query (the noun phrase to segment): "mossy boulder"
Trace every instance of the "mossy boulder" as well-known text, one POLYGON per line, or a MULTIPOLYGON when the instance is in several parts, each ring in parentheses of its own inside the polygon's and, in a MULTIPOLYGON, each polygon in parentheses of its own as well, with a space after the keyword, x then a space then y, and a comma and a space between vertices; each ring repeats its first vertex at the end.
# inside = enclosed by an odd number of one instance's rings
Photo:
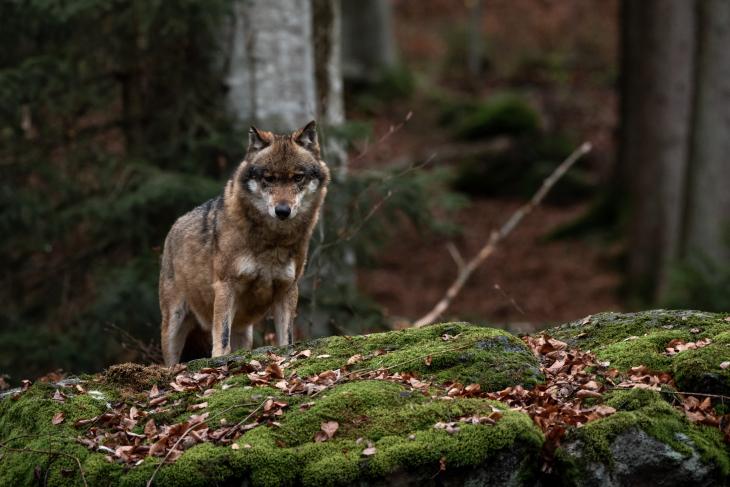
MULTIPOLYGON (((255 385, 246 373, 232 373, 203 395, 201 391, 169 392, 168 407, 151 415, 158 425, 179 423, 194 414, 209 413, 209 427, 244 421, 266 397, 287 404, 280 417, 249 429, 231 445, 201 443, 188 447, 174 463, 162 466, 155 475, 153 486, 254 485, 534 485, 556 482, 569 485, 624 485, 635 479, 647 479, 655 467, 661 469, 665 485, 727 483, 730 478, 730 455, 719 430, 693 424, 672 405, 673 395, 644 390, 612 391, 603 400, 618 412, 569 431, 555 458, 554 477, 545 477, 541 467, 545 436, 526 413, 510 410, 508 405, 479 397, 444 398, 443 383, 479 384, 483 392, 519 385, 532 388, 544 381, 538 362, 519 338, 501 330, 458 323, 447 323, 427 327, 352 337, 329 337, 282 348, 269 347, 188 363, 190 372, 227 364, 230 370, 252 360, 271 362, 271 353, 287 358, 286 376, 308 377, 348 365, 349 372, 370 371, 385 367, 391 372, 409 373, 431 385, 419 391, 397 381, 368 378, 341 381, 314 395, 289 394, 271 384, 255 385), (438 424, 491 413, 501 411, 495 424, 459 423, 458 432, 434 427, 438 424), (340 426, 329 441, 314 441, 323 423, 335 421, 340 426), (370 445, 375 449, 372 455, 362 454, 370 445), (204 409, 190 408, 205 401, 204 409)), ((74 427, 74 421, 91 418, 122 405, 146 403, 151 386, 166 390, 167 370, 126 365, 111 367, 107 372, 58 384, 37 383, 22 393, 14 391, 0 399, 0 485, 82 485, 81 470, 88 485, 144 486, 153 475, 162 458, 149 456, 133 467, 110 461, 105 451, 93 451, 75 441, 90 426, 74 427)), ((728 360, 723 338, 730 327, 724 316, 704 313, 659 311, 642 314, 604 314, 550 330, 553 335, 596 351, 607 360, 621 361, 611 345, 630 342, 673 331, 682 337, 713 337, 716 354, 728 360), (623 343, 625 336, 640 337, 623 343)), ((663 334, 649 354, 635 357, 656 359, 654 366, 674 371, 682 357, 662 358, 663 334)), ((635 360, 632 356, 616 366, 630 367, 635 360)), ((704 365, 717 359, 698 355, 704 365)), ((133 431, 142 433, 142 423, 133 431)))
POLYGON ((557 453, 557 467, 562 484, 580 486, 619 486, 623 485, 642 486, 669 485, 721 485, 730 479, 730 451, 724 442, 720 429, 694 425, 680 412, 656 391, 634 389, 622 391, 613 391, 606 400, 606 404, 617 409, 617 414, 589 423, 572 431, 557 453))
MULTIPOLYGON (((247 374, 237 374, 214 386, 214 391, 205 398, 208 414, 231 425, 242 420, 266 397, 289 404, 276 426, 262 425, 248 431, 236 441, 238 449, 206 443, 188 448, 174 464, 162 467, 155 477, 154 485, 184 486, 233 485, 413 485, 438 482, 457 485, 469 482, 478 484, 521 485, 537 475, 543 436, 527 414, 511 411, 505 404, 478 398, 439 399, 391 381, 377 380, 343 381, 314 396, 288 394, 272 386, 252 386, 247 374), (436 423, 455 421, 464 416, 491 414, 496 408, 503 412, 496 424, 462 424, 457 434, 435 428, 436 423), (327 442, 313 441, 323 422, 335 421, 340 425, 335 436, 327 442), (362 456, 366 444, 373 444, 375 455, 362 456)), ((149 389, 166 376, 159 370, 126 364, 109 368, 104 374, 83 378, 83 395, 64 387, 68 398, 62 403, 52 399, 57 386, 37 383, 17 398, 0 401, 0 456, 0 486, 33 484, 39 475, 50 485, 77 485, 82 482, 75 459, 79 459, 88 485, 144 485, 160 463, 160 457, 149 457, 133 468, 108 461, 103 452, 93 452, 74 441, 81 431, 72 425, 78 419, 91 418, 106 411, 110 405, 144 399, 149 389), (64 421, 53 425, 53 417, 63 411, 64 421)), ((521 384, 531 387, 543 380, 537 360, 519 338, 503 331, 456 322, 423 328, 351 337, 329 337, 286 348, 266 347, 221 358, 193 361, 188 370, 260 359, 269 362, 268 352, 291 357, 294 352, 308 350, 308 358, 302 355, 286 367, 286 373, 305 377, 342 367, 354 356, 359 358, 348 368, 353 371, 386 367, 392 372, 410 372, 436 386, 448 381, 480 385, 485 392, 521 384)), ((189 406, 204 401, 196 392, 175 392, 170 409, 152 416, 159 424, 174 424, 192 415, 189 406)))
POLYGON ((680 391, 730 395, 730 368, 721 368, 722 363, 730 360, 730 314, 712 313, 683 310, 654 310, 635 313, 601 313, 547 330, 548 334, 565 341, 571 346, 594 352, 600 360, 611 362, 609 366, 624 370, 643 365, 656 372, 667 372, 672 374, 680 391), (665 348, 674 339, 689 342, 710 338, 711 343, 707 346, 670 355, 665 353, 665 348))

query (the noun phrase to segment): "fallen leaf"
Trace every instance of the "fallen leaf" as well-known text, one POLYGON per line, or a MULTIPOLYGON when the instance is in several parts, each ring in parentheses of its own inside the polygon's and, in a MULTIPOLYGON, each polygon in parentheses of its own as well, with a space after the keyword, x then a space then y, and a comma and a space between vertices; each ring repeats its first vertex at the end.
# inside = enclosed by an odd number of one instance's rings
POLYGON ((339 428, 339 423, 335 421, 330 421, 326 422, 321 422, 321 429, 315 436, 315 442, 322 442, 331 439, 339 428))
POLYGON ((720 368, 723 369, 728 369, 726 368, 730 367, 730 361, 725 361, 721 363, 720 364, 720 368))
POLYGON ((65 416, 63 412, 59 411, 60 412, 55 413, 52 419, 52 424, 55 425, 61 424, 65 420, 65 416))
POLYGON ((266 372, 270 373, 272 377, 276 378, 277 379, 283 379, 284 377, 283 372, 281 368, 278 364, 274 363, 270 363, 266 368, 266 372))
POLYGON ((157 428, 154 419, 150 419, 145 425, 144 427, 144 431, 145 435, 149 438, 151 438, 157 434, 157 428))
POLYGON ((362 456, 371 456, 375 454, 376 452, 376 448, 374 447, 368 447, 362 451, 362 456))
POLYGON ((347 360, 347 365, 352 365, 361 361, 362 361, 363 357, 361 354, 357 354, 352 356, 347 360))

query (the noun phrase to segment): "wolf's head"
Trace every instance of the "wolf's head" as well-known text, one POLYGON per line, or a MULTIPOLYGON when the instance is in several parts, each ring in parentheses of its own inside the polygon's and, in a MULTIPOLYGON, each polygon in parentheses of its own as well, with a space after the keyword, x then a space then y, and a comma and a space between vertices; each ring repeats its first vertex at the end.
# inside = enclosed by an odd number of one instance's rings
POLYGON ((254 207, 263 214, 279 220, 295 219, 298 215, 307 213, 329 182, 329 172, 325 163, 321 160, 315 121, 311 121, 305 127, 286 135, 278 135, 251 127, 249 134, 249 144, 246 157, 238 173, 241 196, 251 202, 254 207))

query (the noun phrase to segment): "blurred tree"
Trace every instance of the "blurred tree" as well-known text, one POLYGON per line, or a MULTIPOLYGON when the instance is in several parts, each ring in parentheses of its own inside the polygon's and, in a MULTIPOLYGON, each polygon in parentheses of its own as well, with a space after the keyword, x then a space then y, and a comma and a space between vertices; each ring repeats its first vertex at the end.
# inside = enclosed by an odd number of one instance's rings
POLYGON ((482 72, 484 52, 484 41, 482 31, 483 9, 483 0, 468 0, 467 5, 469 18, 468 31, 467 66, 469 74, 474 82, 478 80, 482 72))
POLYGON ((730 4, 721 0, 648 0, 639 2, 625 0, 623 4, 622 119, 619 173, 632 199, 632 218, 630 230, 629 276, 631 291, 645 300, 653 301, 664 296, 670 284, 671 267, 681 262, 689 263, 702 254, 723 263, 730 258, 729 249, 722 235, 730 225, 730 194, 725 187, 730 178, 730 166, 726 157, 729 148, 730 110, 730 53, 726 48, 730 39, 730 4))
POLYGON ((655 285, 665 279, 668 264, 677 257, 681 224, 682 200, 690 133, 689 121, 691 113, 695 24, 693 2, 682 0, 650 0, 638 2, 628 0, 623 3, 623 31, 624 35, 622 120, 620 165, 623 177, 633 198, 633 216, 630 228, 631 247, 629 258, 629 273, 633 289, 646 296, 653 296, 655 285))
POLYGON ((698 252, 706 254, 710 259, 720 263, 730 262, 730 246, 727 239, 730 231, 730 2, 723 0, 700 0, 698 13, 699 19, 697 34, 697 56, 695 61, 694 102, 692 121, 692 135, 687 186, 681 256, 687 258, 698 252))
POLYGON ((374 82, 387 71, 394 68, 397 62, 397 53, 392 24, 392 3, 388 0, 370 0, 366 1, 352 0, 340 0, 342 5, 342 67, 345 78, 352 81, 361 82, 374 82))

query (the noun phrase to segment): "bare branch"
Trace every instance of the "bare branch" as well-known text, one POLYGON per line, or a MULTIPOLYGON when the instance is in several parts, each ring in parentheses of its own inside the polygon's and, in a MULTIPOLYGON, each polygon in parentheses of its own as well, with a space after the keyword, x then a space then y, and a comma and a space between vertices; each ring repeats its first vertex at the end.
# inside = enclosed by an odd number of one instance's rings
POLYGON ((471 275, 497 248, 500 242, 511 233, 514 228, 529 214, 538 206, 554 185, 581 157, 589 152, 592 148, 590 142, 585 142, 557 167, 550 176, 543 181, 542 185, 529 202, 518 209, 497 231, 493 231, 488 240, 478 253, 461 268, 455 280, 446 292, 443 298, 425 315, 414 322, 413 327, 421 327, 432 323, 436 320, 445 312, 471 275))

